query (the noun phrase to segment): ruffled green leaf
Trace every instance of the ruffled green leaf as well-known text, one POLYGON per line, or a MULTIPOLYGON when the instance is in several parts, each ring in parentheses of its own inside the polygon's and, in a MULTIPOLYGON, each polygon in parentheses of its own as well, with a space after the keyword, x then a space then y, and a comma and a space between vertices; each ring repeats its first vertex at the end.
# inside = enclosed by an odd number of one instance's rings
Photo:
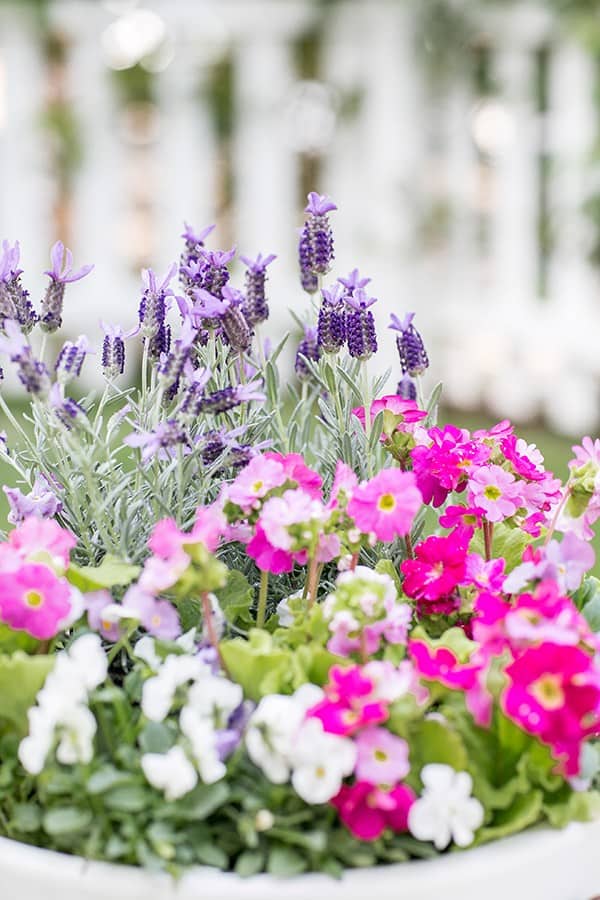
POLYGON ((0 655, 0 719, 7 720, 19 733, 24 734, 27 730, 27 710, 35 704, 36 695, 41 689, 47 676, 54 664, 55 657, 46 655, 29 656, 19 651, 11 655, 0 655))
POLYGON ((84 593, 101 589, 108 589, 118 586, 127 586, 135 580, 141 571, 140 567, 126 562, 107 553, 99 566, 79 566, 71 564, 66 574, 68 581, 84 593))

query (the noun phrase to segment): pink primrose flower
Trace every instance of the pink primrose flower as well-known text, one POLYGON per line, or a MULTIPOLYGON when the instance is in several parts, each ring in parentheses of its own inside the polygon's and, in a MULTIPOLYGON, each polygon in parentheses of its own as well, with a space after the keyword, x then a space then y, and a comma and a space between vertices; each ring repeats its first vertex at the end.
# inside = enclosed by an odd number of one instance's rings
POLYGON ((7 557, 12 557, 11 551, 15 551, 23 561, 44 563, 61 575, 70 565, 70 551, 76 546, 77 540, 71 532, 63 528, 55 521, 29 517, 24 522, 9 533, 7 542, 9 549, 7 557))
POLYGON ((263 454, 264 458, 268 460, 275 461, 281 464, 287 479, 295 483, 295 485, 303 490, 315 499, 321 499, 322 478, 318 473, 308 467, 300 454, 292 453, 284 455, 270 451, 263 454))
POLYGON ((513 475, 497 465, 480 466, 470 473, 469 482, 469 500, 471 504, 483 510, 488 520, 492 522, 499 522, 514 515, 522 504, 522 488, 513 475))
POLYGON ((335 508, 341 505, 345 507, 358 485, 358 478, 351 468, 340 460, 337 463, 329 501, 328 508, 335 508))
POLYGON ((259 520, 256 525, 253 536, 247 545, 246 550, 249 557, 253 559, 260 570, 276 574, 290 572, 293 568, 295 560, 292 553, 273 546, 269 541, 259 520))
POLYGON ((290 551, 298 541, 290 532, 291 527, 305 525, 307 530, 311 533, 311 524, 315 523, 322 528, 327 517, 327 513, 321 502, 315 499, 303 489, 286 490, 283 495, 270 498, 263 505, 260 515, 260 523, 268 541, 276 548, 290 551))
MULTIPOLYGON (((387 395, 372 402, 370 413, 372 423, 380 412, 388 413, 394 428, 389 430, 384 427, 384 432, 380 439, 384 441, 391 430, 410 434, 413 430, 412 426, 426 418, 427 412, 419 408, 415 402, 397 395, 387 395)), ((365 407, 352 408, 352 413, 360 422, 365 429, 365 407)))
POLYGON ((451 529, 457 526, 469 528, 481 527, 483 518, 482 510, 464 505, 450 505, 445 508, 444 513, 439 517, 439 522, 442 527, 451 529))
POLYGON ((574 445, 572 449, 575 455, 573 459, 568 464, 571 469, 578 468, 585 465, 590 462, 600 469, 600 439, 593 440, 591 437, 587 436, 582 439, 581 445, 574 445))
POLYGON ((505 670, 509 681, 501 699, 504 712, 526 731, 537 736, 544 743, 548 745, 566 775, 573 776, 579 774, 581 747, 586 737, 599 732, 600 724, 600 675, 590 655, 577 647, 544 643, 527 650, 505 670))
POLYGON ((14 629, 23 630, 39 640, 46 640, 52 638, 60 631, 62 623, 67 620, 72 609, 71 594, 72 590, 66 579, 57 576, 47 565, 32 563, 24 563, 18 571, 5 574, 0 578, 0 619, 14 629))
POLYGON ((514 473, 527 480, 534 481, 540 481, 545 477, 544 458, 534 443, 529 445, 522 439, 510 434, 500 439, 500 448, 504 456, 511 464, 514 473))
POLYGON ((178 613, 174 606, 167 600, 160 600, 145 592, 136 585, 128 589, 122 600, 123 607, 137 614, 143 628, 149 633, 155 637, 166 640, 173 640, 181 634, 181 627, 178 613))
POLYGON ((414 640, 409 642, 409 649, 417 671, 424 679, 438 682, 451 689, 464 691, 466 704, 476 723, 484 727, 488 726, 491 720, 492 708, 492 698, 487 689, 485 683, 487 672, 487 658, 485 654, 476 654, 469 663, 463 664, 448 647, 431 648, 425 641, 414 640))
POLYGON ((505 571, 505 561, 503 558, 486 561, 478 554, 472 553, 467 555, 466 562, 465 579, 465 583, 480 588, 478 589, 500 592, 503 588, 505 580, 504 569, 505 571))
POLYGON ((224 491, 225 500, 241 508, 245 514, 259 508, 264 497, 272 490, 285 484, 289 477, 279 454, 264 454, 253 457, 224 491))
POLYGON ((443 428, 431 428, 428 432, 430 443, 417 445, 411 452, 413 467, 417 480, 417 484, 423 496, 423 501, 427 504, 431 503, 436 507, 441 506, 452 491, 461 491, 465 488, 467 476, 472 469, 485 463, 490 455, 492 449, 483 443, 471 439, 468 431, 459 429, 451 425, 447 425, 443 428))
POLYGON ((362 674, 360 666, 351 666, 347 668, 333 666, 329 673, 329 681, 324 690, 325 697, 309 710, 306 715, 320 719, 325 732, 350 736, 367 725, 378 724, 387 720, 389 714, 386 703, 373 697, 373 682, 362 674))
POLYGON ((387 827, 396 833, 406 831, 408 827, 408 813, 417 797, 409 786, 400 784, 389 790, 384 790, 366 781, 359 781, 350 786, 344 784, 339 793, 330 801, 338 811, 341 819, 353 835, 361 840, 368 841, 376 840, 387 827))
POLYGON ((417 487, 414 474, 396 469, 384 469, 368 481, 362 483, 355 490, 347 508, 348 513, 360 531, 366 534, 374 533, 378 540, 390 542, 400 535, 406 535, 410 530, 416 514, 422 503, 421 494, 417 487))
POLYGON ((391 786, 406 776, 410 770, 408 745, 405 740, 393 734, 385 728, 371 726, 362 730, 356 737, 357 758, 355 773, 358 780, 371 782, 373 784, 391 786))
POLYGON ((404 590, 407 595, 421 602, 420 607, 424 613, 450 612, 460 607, 460 598, 455 596, 456 588, 465 581, 468 540, 471 532, 464 529, 457 529, 448 536, 431 536, 415 546, 415 559, 406 559, 401 565, 401 570, 404 576, 404 590), (444 600, 441 605, 436 605, 440 600, 444 600))

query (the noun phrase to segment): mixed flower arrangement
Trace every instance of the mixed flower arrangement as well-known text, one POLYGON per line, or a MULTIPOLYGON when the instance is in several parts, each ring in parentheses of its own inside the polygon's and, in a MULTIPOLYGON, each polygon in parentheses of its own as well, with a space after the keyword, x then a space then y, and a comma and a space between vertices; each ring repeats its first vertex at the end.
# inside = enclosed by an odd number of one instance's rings
POLYGON ((310 194, 299 249, 302 287, 313 297, 295 359, 296 381, 282 389, 277 366, 285 341, 273 350, 259 333, 269 314, 265 286, 273 255, 245 259, 244 291, 229 284, 234 253, 205 249, 210 227, 198 233, 186 226, 181 261, 162 279, 146 271, 137 324, 105 324, 101 363, 106 388, 99 399, 77 395, 78 380, 91 347, 85 336, 63 344, 50 367, 47 340, 61 325, 65 285, 86 276, 90 266, 73 272, 71 254, 55 244, 46 295, 37 314, 21 281, 18 244, 4 243, 0 266, 0 351, 11 360, 31 400, 31 414, 20 422, 0 396, 14 435, 0 439, 0 457, 16 471, 20 487, 5 487, 12 527, 0 545, 0 834, 91 858, 177 871, 200 862, 246 875, 263 871, 284 875, 430 857, 448 849, 474 846, 545 821, 555 826, 597 815, 600 715, 600 583, 593 576, 592 526, 600 516, 600 439, 583 438, 564 484, 545 469, 541 452, 518 437, 508 421, 478 432, 435 423, 439 386, 425 403, 421 379, 430 362, 411 315, 392 319, 402 374, 395 394, 382 395, 388 372, 370 379, 367 362, 378 350, 372 298, 358 270, 321 289, 333 259, 330 198, 310 194), (133 387, 125 379, 126 344, 141 343, 141 373, 133 387))

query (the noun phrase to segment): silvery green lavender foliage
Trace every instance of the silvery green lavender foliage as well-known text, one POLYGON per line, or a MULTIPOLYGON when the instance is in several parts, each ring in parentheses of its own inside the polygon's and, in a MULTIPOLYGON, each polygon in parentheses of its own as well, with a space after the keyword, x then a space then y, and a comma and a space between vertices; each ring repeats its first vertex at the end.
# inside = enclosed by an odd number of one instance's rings
MULTIPOLYGON (((296 382, 281 374, 286 338, 269 353, 269 341, 258 334, 268 316, 268 271, 276 256, 240 257, 245 268, 240 289, 233 286, 235 252, 205 248, 213 225, 198 232, 186 224, 181 259, 162 276, 144 270, 139 298, 130 298, 130 312, 121 323, 102 322, 103 346, 94 349, 84 335, 64 341, 56 354, 50 354, 46 334, 59 331, 66 286, 88 274, 90 265, 73 272, 72 256, 59 241, 52 250, 48 289, 37 314, 21 284, 18 246, 4 243, 0 266, 2 313, 1 353, 15 369, 32 405, 25 421, 16 421, 6 396, 0 393, 0 404, 12 427, 11 441, 0 443, 0 454, 15 470, 16 484, 7 489, 13 521, 19 519, 19 504, 32 504, 40 478, 55 497, 61 523, 80 536, 76 562, 81 565, 96 565, 107 555, 138 564, 147 555, 146 540, 155 521, 172 514, 183 529, 190 528, 197 505, 215 498, 222 484, 261 449, 306 453, 308 462, 319 460, 330 482, 338 458, 364 476, 378 465, 380 422, 365 432, 350 411, 380 394, 388 373, 370 382, 364 361, 377 347, 370 307, 375 301, 363 292, 368 280, 355 271, 324 289, 319 308, 309 308, 298 326, 305 331, 296 353, 296 382), (100 366, 105 389, 82 397, 81 373, 91 366, 100 366)), ((318 285, 333 260, 333 241, 327 214, 335 208, 329 198, 311 194, 300 244, 303 276, 313 276, 318 285)))

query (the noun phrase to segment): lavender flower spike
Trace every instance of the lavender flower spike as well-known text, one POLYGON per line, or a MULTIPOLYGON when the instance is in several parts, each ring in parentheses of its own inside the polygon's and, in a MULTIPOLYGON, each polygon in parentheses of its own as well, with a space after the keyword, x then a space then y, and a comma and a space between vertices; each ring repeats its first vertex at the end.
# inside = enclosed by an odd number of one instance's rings
POLYGON ((205 320, 217 318, 232 349, 237 352, 243 352, 249 349, 251 342, 251 332, 242 310, 244 298, 240 291, 224 286, 221 299, 203 289, 194 290, 194 295, 199 302, 193 309, 194 314, 205 320))
POLYGON ((396 391, 397 395, 408 400, 416 401, 417 397, 417 388, 414 380, 409 374, 404 374, 398 383, 396 391))
POLYGON ((72 380, 80 375, 85 358, 89 351, 90 345, 86 335, 80 335, 75 342, 66 341, 60 351, 55 364, 55 370, 58 380, 61 384, 65 384, 72 380))
POLYGON ((255 260, 243 256, 239 258, 247 266, 245 277, 246 296, 243 309, 245 317, 251 328, 268 319, 269 310, 265 294, 266 269, 277 257, 272 254, 264 257, 259 253, 255 260))
POLYGON ((415 313, 408 313, 402 321, 395 315, 391 313, 391 320, 390 329, 397 331, 396 343, 401 365, 402 373, 414 377, 422 374, 429 367, 429 359, 421 336, 412 323, 415 313))
POLYGON ((307 360, 318 362, 320 355, 319 347, 317 337, 317 329, 309 326, 304 326, 304 335, 298 345, 295 360, 295 370, 296 374, 301 380, 310 377, 310 371, 307 365, 307 360))
POLYGON ((213 232, 216 226, 213 224, 207 226, 199 232, 194 232, 193 227, 186 222, 184 222, 184 231, 181 236, 184 240, 188 248, 203 247, 207 236, 213 232))
POLYGON ((158 425, 154 431, 133 433, 125 437, 123 441, 126 445, 141 448, 141 462, 146 464, 155 456, 162 461, 174 457, 177 447, 183 446, 185 452, 189 452, 188 438, 183 428, 173 419, 169 419, 158 425))
POLYGON ((365 288, 370 283, 372 279, 368 277, 361 278, 359 270, 355 268, 349 274, 346 278, 340 277, 336 280, 346 289, 345 292, 348 296, 353 296, 356 290, 365 288))
POLYGON ((340 293, 340 284, 336 285, 330 289, 323 289, 321 293, 323 300, 318 317, 317 336, 319 348, 328 353, 337 353, 346 341, 346 319, 342 297, 340 293))
POLYGON ((175 342, 173 350, 161 360, 159 368, 159 381, 170 397, 174 396, 178 389, 179 383, 196 337, 197 330, 193 325, 190 318, 186 318, 183 323, 179 338, 175 342))
POLYGON ((197 259, 181 267, 180 275, 186 276, 183 282, 187 290, 193 292, 194 288, 206 290, 220 298, 223 287, 228 283, 230 276, 227 266, 236 254, 235 248, 229 251, 207 251, 200 247, 197 259))
POLYGON ((55 382, 50 391, 50 407, 58 420, 67 430, 71 430, 74 424, 84 419, 86 415, 81 405, 71 398, 64 395, 64 387, 60 384, 55 382))
POLYGON ((0 351, 8 354, 11 360, 17 364, 17 370, 18 378, 28 392, 43 399, 48 395, 51 385, 49 372, 45 365, 34 357, 30 346, 25 339, 19 326, 15 321, 6 319, 3 326, 6 336, 0 336, 0 351))
POLYGON ((181 236, 185 243, 184 249, 180 257, 180 261, 179 278, 184 290, 189 290, 193 285, 191 279, 183 270, 190 266, 197 264, 206 238, 214 229, 216 225, 210 225, 196 233, 192 227, 186 221, 184 231, 181 236))
POLYGON ((88 274, 95 267, 91 265, 86 265, 76 271, 71 270, 73 260, 71 251, 65 248, 61 241, 57 241, 51 249, 51 258, 52 268, 43 272, 51 279, 41 304, 40 319, 41 330, 52 333, 62 326, 62 314, 65 288, 66 284, 80 280, 88 274))
POLYGON ((173 292, 168 285, 177 271, 177 265, 173 264, 168 271, 160 284, 153 270, 149 269, 142 272, 142 276, 145 287, 139 307, 138 314, 141 334, 148 345, 148 353, 151 359, 158 360, 162 353, 167 353, 170 345, 170 328, 166 322, 166 315, 171 297, 173 292))
POLYGON ((18 488, 3 487, 10 509, 7 520, 12 524, 17 525, 23 522, 25 518, 32 517, 43 519, 52 518, 62 510, 62 503, 53 491, 47 478, 40 473, 37 477, 30 493, 25 494, 18 488))
POLYGON ((199 413, 208 413, 215 414, 227 412, 243 403, 253 400, 260 401, 265 401, 265 395, 261 389, 261 383, 257 381, 247 384, 224 388, 202 398, 198 406, 199 413))
POLYGON ((120 326, 106 323, 101 320, 100 324, 105 336, 104 336, 102 352, 102 369, 104 377, 109 381, 114 379, 123 374, 125 365, 125 341, 139 332, 139 327, 137 326, 124 333, 120 326))
POLYGON ((29 299, 29 292, 22 287, 20 280, 22 270, 18 268, 20 256, 19 242, 15 242, 12 248, 7 241, 3 241, 3 251, 0 257, 0 320, 7 318, 14 318, 19 324, 24 333, 28 334, 37 322, 37 315, 29 299))
POLYGON ((312 192, 308 196, 308 203, 305 209, 308 216, 301 233, 299 245, 299 259, 301 283, 304 289, 310 293, 314 293, 318 287, 318 276, 328 274, 333 258, 333 237, 327 213, 338 208, 329 197, 312 192))
POLYGON ((356 359, 366 360, 377 351, 378 346, 374 320, 370 307, 376 302, 376 298, 368 298, 363 289, 357 289, 354 296, 347 298, 346 303, 349 308, 346 315, 346 324, 348 348, 348 353, 356 359))

